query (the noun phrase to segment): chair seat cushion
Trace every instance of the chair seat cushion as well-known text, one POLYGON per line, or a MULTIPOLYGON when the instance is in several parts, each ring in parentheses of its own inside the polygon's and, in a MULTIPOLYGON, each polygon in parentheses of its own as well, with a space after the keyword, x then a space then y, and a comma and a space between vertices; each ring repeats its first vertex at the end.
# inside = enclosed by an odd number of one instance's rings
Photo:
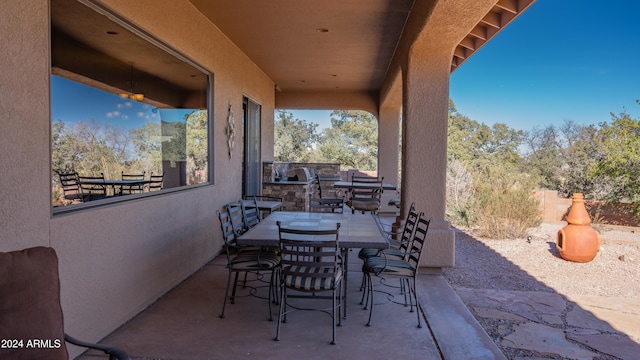
POLYGON ((364 248, 359 251, 358 256, 361 259, 365 260, 371 257, 378 256, 383 251, 387 258, 393 259, 397 259, 402 260, 405 254, 404 250, 391 248, 387 249, 382 249, 364 248))
POLYGON ((55 252, 52 248, 42 247, 36 247, 19 251, 0 253, 0 339, 22 341, 13 345, 17 348, 0 348, 0 359, 46 359, 55 360, 68 358, 64 337, 63 313, 60 303, 60 287, 58 275, 58 260, 55 252), (38 340, 38 344, 33 343, 38 340))
POLYGON ((231 258, 229 266, 235 270, 244 270, 248 271, 261 270, 267 270, 274 269, 280 263, 280 259, 278 255, 271 251, 244 251, 231 258))
POLYGON ((363 272, 367 272, 375 274, 386 274, 398 276, 413 276, 416 270, 409 262, 403 260, 388 258, 383 257, 385 256, 375 256, 367 259, 363 265, 363 272))
POLYGON ((348 206, 354 209, 358 210, 371 211, 375 211, 379 209, 380 205, 378 201, 372 200, 351 200, 348 202, 348 206))
POLYGON ((342 278, 342 269, 338 268, 334 273, 334 267, 318 267, 296 266, 292 266, 287 269, 287 271, 297 274, 287 274, 284 278, 284 282, 285 286, 296 289, 305 291, 332 290, 336 284, 340 282, 342 278), (304 274, 309 274, 309 276, 305 276, 304 274), (321 274, 326 274, 326 276, 322 276, 321 274))

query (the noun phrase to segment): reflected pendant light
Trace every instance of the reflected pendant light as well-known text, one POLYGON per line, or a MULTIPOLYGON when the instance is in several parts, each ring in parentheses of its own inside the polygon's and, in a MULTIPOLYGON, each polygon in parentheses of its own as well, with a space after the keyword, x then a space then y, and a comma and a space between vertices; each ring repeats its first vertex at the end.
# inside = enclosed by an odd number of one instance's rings
POLYGON ((135 93, 134 90, 133 69, 133 62, 131 62, 130 65, 130 92, 128 93, 120 93, 119 96, 125 98, 140 102, 144 99, 144 94, 140 93, 135 93))

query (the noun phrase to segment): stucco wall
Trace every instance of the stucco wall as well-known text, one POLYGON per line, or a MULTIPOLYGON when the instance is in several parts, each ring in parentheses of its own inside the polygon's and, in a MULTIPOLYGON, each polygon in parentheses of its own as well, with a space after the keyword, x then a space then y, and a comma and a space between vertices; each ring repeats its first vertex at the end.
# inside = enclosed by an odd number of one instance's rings
MULTIPOLYGON (((55 247, 59 255, 63 306, 66 332, 91 341, 100 339, 199 268, 220 250, 222 242, 215 211, 223 205, 241 197, 241 150, 236 146, 232 160, 228 157, 224 132, 228 103, 234 108, 236 130, 241 128, 242 97, 246 95, 262 105, 262 155, 264 160, 273 159, 273 137, 274 83, 186 0, 108 0, 103 3, 214 73, 213 130, 214 146, 212 150, 215 184, 148 198, 52 217, 50 199, 49 20, 48 3, 41 0, 25 0, 5 3, 0 18, 0 64, 2 68, 0 87, 0 206, 2 213, 0 232, 0 252, 40 245, 55 247)), ((79 350, 72 348, 71 357, 77 355, 79 350)))

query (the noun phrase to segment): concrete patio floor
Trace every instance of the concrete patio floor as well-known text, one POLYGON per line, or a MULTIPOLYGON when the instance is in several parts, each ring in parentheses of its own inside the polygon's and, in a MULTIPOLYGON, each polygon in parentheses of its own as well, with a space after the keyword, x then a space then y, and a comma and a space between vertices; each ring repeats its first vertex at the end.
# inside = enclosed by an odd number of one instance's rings
MULTIPOLYGON (((254 290, 240 288, 235 304, 228 304, 224 320, 220 316, 227 276, 226 257, 219 256, 134 318, 101 342, 125 349, 133 359, 193 360, 212 359, 242 359, 251 358, 272 359, 444 359, 480 358, 489 359, 504 358, 496 346, 484 332, 444 279, 438 275, 420 275, 419 297, 428 292, 432 294, 421 301, 422 305, 433 309, 430 323, 417 328, 417 315, 404 305, 389 301, 384 293, 376 293, 376 303, 373 314, 372 326, 366 327, 368 313, 360 303, 361 260, 357 258, 355 248, 350 259, 350 268, 347 318, 337 330, 337 345, 331 345, 331 317, 324 313, 315 311, 297 311, 290 314, 287 323, 281 325, 281 341, 275 341, 278 307, 272 307, 273 321, 268 320, 267 282, 253 280, 248 285, 258 289, 254 290)), ((402 299, 398 289, 379 284, 376 288, 395 295, 395 302, 402 299)), ((91 350, 77 359, 93 360, 107 357, 91 350)))

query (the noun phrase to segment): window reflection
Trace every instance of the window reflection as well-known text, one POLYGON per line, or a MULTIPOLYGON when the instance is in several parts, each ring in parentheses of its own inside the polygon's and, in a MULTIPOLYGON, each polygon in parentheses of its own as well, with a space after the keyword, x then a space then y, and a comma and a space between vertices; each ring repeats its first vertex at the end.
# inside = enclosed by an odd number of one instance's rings
MULTIPOLYGON (((205 183, 209 182, 209 127, 208 96, 209 78, 207 74, 158 43, 148 43, 149 33, 142 38, 129 31, 126 23, 115 23, 111 18, 118 18, 113 14, 109 18, 74 0, 51 0, 51 32, 52 71, 51 80, 52 205, 58 207, 107 198, 125 200, 127 195, 205 183), (104 194, 90 196, 83 191, 82 177, 97 177, 103 179, 104 194), (66 190, 68 181, 72 183, 75 177, 80 182, 74 189, 81 194, 69 195, 66 190), (61 178, 60 174, 72 174, 61 178)), ((101 180, 83 180, 87 188, 94 182, 101 180)))

